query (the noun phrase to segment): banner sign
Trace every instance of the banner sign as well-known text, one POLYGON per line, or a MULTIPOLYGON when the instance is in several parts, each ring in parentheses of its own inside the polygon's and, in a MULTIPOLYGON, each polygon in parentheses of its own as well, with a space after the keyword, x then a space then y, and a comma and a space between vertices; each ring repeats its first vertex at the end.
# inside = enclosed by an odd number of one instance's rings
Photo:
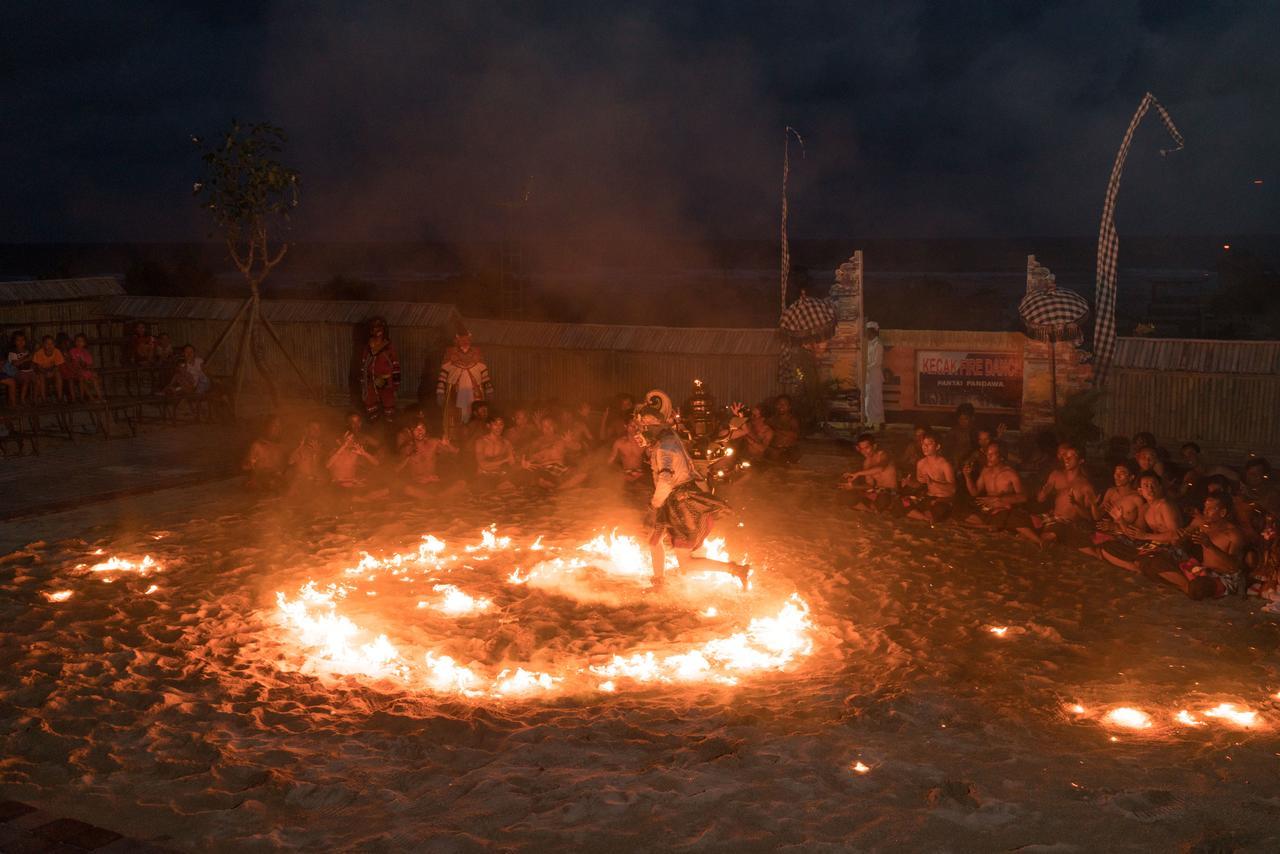
POLYGON ((1023 369, 1021 354, 1017 352, 985 352, 916 350, 916 405, 923 409, 953 409, 961 403, 970 402, 978 411, 999 412, 1018 412, 1022 403, 1023 369))

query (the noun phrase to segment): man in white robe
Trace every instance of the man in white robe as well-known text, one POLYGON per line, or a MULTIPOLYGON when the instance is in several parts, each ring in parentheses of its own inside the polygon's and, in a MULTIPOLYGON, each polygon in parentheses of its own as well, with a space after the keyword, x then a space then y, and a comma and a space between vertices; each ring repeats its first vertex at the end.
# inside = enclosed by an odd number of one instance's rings
POLYGON ((885 419, 883 401, 883 346, 879 338, 879 323, 870 320, 866 324, 867 341, 866 346, 865 379, 863 395, 863 423, 868 429, 877 430, 883 426, 885 419))

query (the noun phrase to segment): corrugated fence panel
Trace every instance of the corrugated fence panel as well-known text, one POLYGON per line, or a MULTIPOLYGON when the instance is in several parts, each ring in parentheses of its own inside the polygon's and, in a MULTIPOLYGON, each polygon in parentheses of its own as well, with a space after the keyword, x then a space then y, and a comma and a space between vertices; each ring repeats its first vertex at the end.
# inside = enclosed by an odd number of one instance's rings
POLYGON ((95 335, 95 326, 91 321, 97 317, 99 301, 92 299, 30 304, 0 305, 0 328, 4 328, 6 336, 17 325, 34 325, 37 335, 54 334, 64 331, 74 335, 82 331, 91 336, 95 335))
POLYGON ((1117 369, 1109 377, 1098 423, 1106 435, 1129 435, 1142 430, 1152 431, 1166 444, 1192 440, 1212 447, 1275 454, 1280 447, 1280 376, 1117 369))

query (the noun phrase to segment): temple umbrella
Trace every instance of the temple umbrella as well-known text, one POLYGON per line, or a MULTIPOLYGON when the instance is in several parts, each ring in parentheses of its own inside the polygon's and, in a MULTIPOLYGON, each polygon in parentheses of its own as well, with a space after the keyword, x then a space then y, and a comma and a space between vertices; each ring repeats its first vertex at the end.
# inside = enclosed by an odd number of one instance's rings
POLYGON ((1028 293, 1019 304, 1019 312, 1030 336, 1049 343, 1051 370, 1051 395, 1055 425, 1057 423, 1056 352, 1056 342, 1069 339, 1075 345, 1083 340, 1080 323, 1089 312, 1090 306, 1084 298, 1070 290, 1056 288, 1051 277, 1046 285, 1028 293))
POLYGON ((834 301, 813 298, 802 292, 800 297, 784 309, 780 317, 779 328, 782 335, 782 345, 779 360, 778 373, 780 382, 787 386, 796 383, 797 367, 795 360, 795 348, 830 340, 834 336, 837 320, 837 311, 834 301))
POLYGON ((779 328, 786 337, 797 343, 807 343, 829 339, 834 335, 837 319, 837 313, 835 303, 829 300, 815 299, 803 294, 782 312, 779 323, 779 328))

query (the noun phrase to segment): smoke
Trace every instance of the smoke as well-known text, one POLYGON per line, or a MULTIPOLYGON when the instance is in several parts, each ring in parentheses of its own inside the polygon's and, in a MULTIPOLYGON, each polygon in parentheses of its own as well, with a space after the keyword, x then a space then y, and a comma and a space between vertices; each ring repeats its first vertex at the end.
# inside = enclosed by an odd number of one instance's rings
POLYGON ((638 2, 622 8, 580 0, 522 5, 478 0, 421 4, 271 3, 219 13, 137 1, 124 14, 55 3, 0 9, 0 32, 7 32, 0 87, 11 132, 0 139, 5 169, 0 226, 9 239, 199 239, 205 232, 188 192, 196 164, 188 133, 216 133, 232 117, 277 121, 292 134, 288 157, 303 173, 305 195, 294 234, 305 240, 488 240, 502 232, 502 204, 530 192, 530 217, 542 231, 592 244, 630 242, 640 255, 661 256, 674 236, 695 244, 713 237, 772 238, 776 228, 782 127, 790 123, 804 133, 809 153, 791 172, 795 238, 1092 233, 1112 156, 1131 111, 1147 89, 1161 98, 1187 136, 1186 152, 1159 159, 1155 132, 1145 128, 1135 143, 1119 213, 1121 233, 1264 231, 1280 214, 1272 156, 1280 129, 1280 58, 1269 41, 1280 24, 1280 6, 1118 2, 1007 4, 845 3, 759 4, 638 2))

